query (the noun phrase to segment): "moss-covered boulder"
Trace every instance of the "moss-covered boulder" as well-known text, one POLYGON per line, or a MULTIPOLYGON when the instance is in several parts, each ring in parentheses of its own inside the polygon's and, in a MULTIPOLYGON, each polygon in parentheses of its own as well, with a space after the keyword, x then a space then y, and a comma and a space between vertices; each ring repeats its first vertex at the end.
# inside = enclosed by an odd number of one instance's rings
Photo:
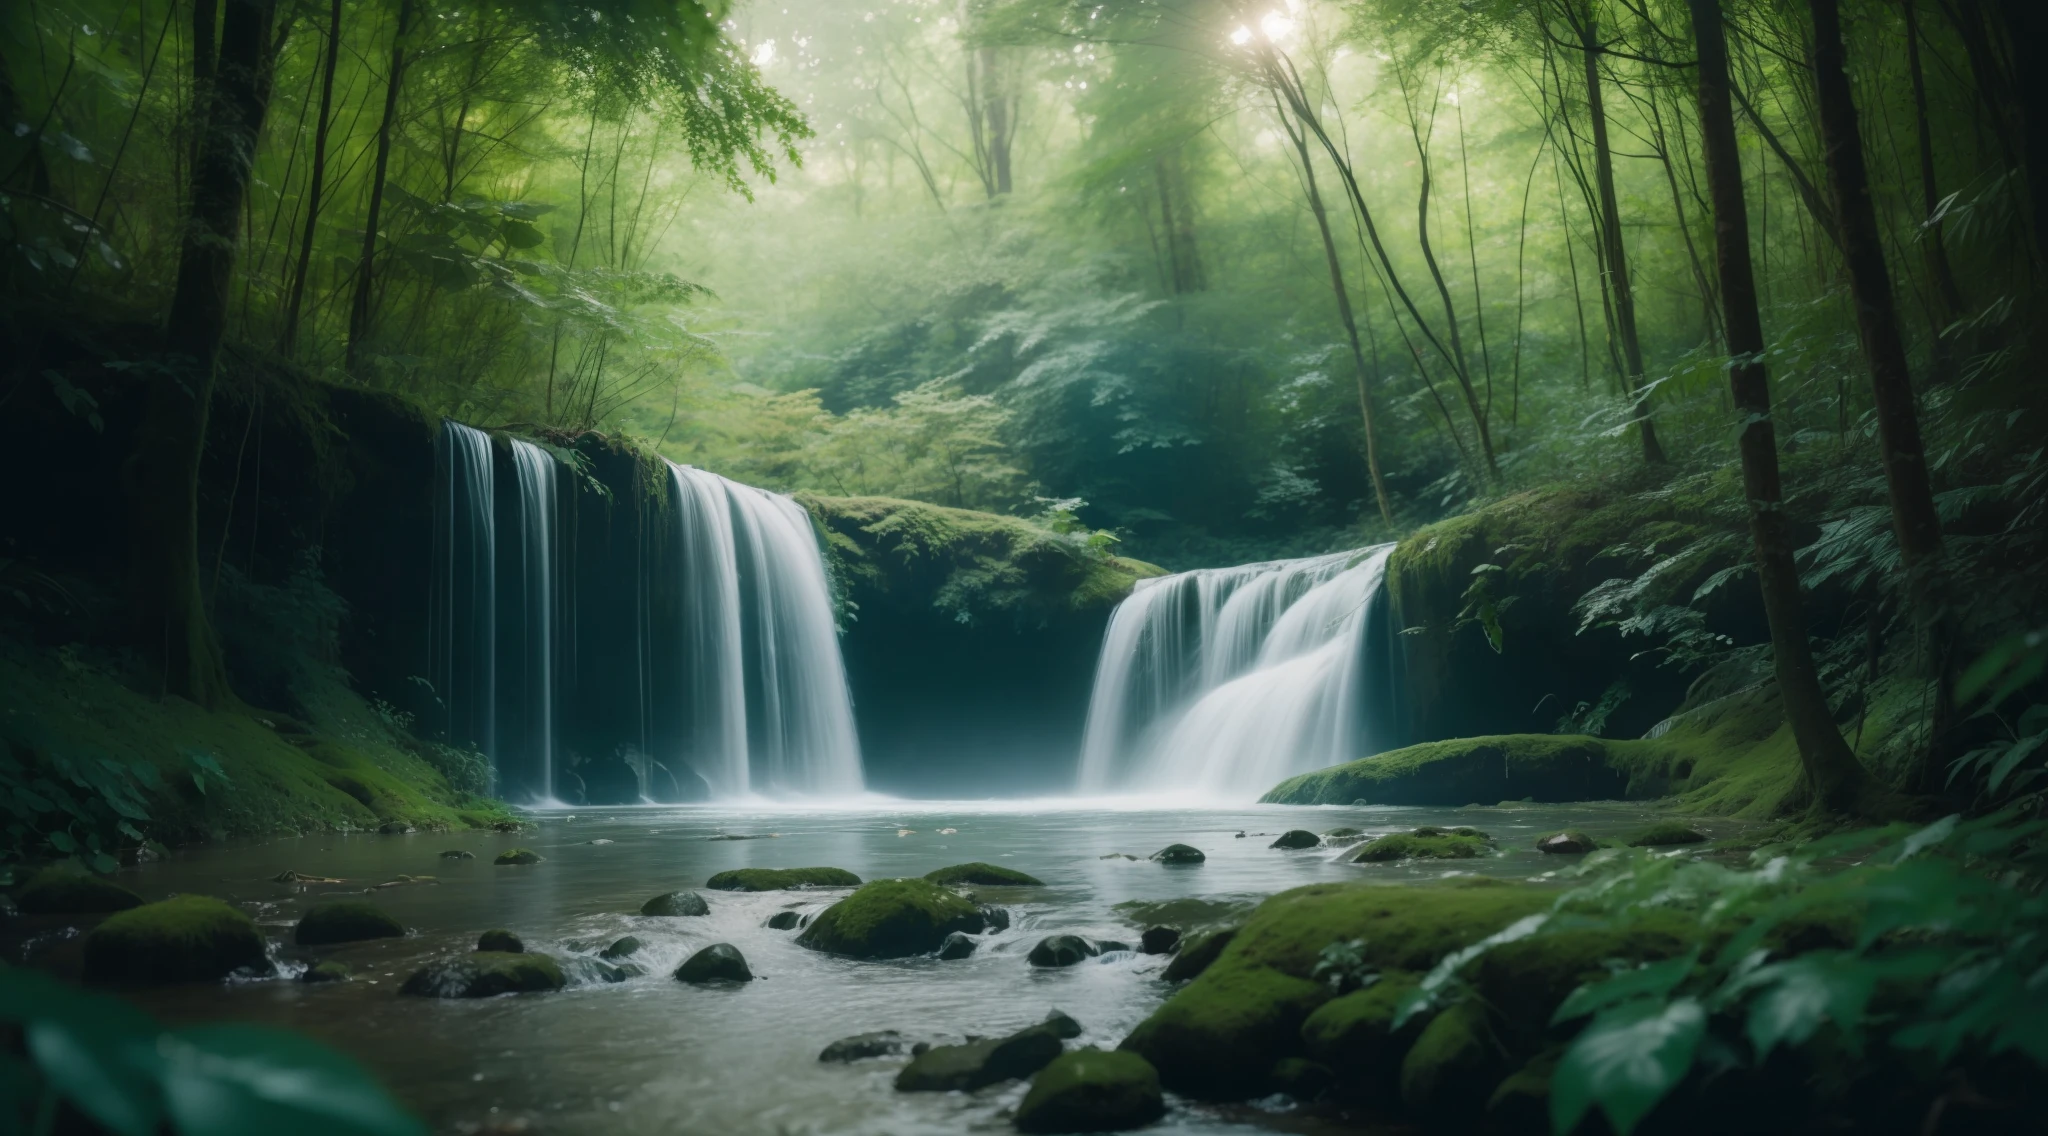
POLYGON ((1189 981, 1197 977, 1218 959, 1237 933, 1237 927, 1226 927, 1195 936, 1185 941, 1178 953, 1163 972, 1162 977, 1169 982, 1189 981))
POLYGON ((988 1039, 957 1046, 936 1046, 919 1055, 896 1076, 895 1088, 900 1091, 971 1091, 1006 1080, 1025 1078, 1039 1071, 1060 1055, 1064 1045, 1053 1029, 1043 1023, 1000 1039, 988 1039))
POLYGON ((530 849, 516 848, 499 853, 494 859, 494 864, 502 866, 526 866, 543 862, 545 858, 530 849))
POLYGON ((1627 797, 1630 776, 1610 758, 1609 742, 1592 737, 1544 734, 1515 734, 1429 742, 1291 778, 1268 791, 1261 801, 1282 804, 1349 804, 1363 797, 1376 805, 1458 807, 1471 802, 1529 797, 1545 803, 1627 797))
POLYGON ((1406 1112, 1440 1130, 1471 1130, 1498 1084, 1508 1071, 1503 1047, 1494 1037, 1487 1008, 1480 1000, 1467 999, 1434 1016, 1408 1050, 1400 1066, 1401 1098, 1406 1112))
POLYGON ((1043 882, 1037 878, 1016 870, 980 862, 974 862, 941 868, 925 875, 924 880, 946 886, 973 885, 986 886, 1042 886, 1043 882))
POLYGON ((347 964, 333 960, 327 960, 309 967, 300 975, 299 982, 306 984, 322 984, 346 982, 352 979, 353 971, 347 964))
POLYGON ((1080 936, 1068 934, 1061 934, 1044 938, 1032 948, 1026 959, 1032 967, 1055 968, 1071 966, 1102 954, 1102 948, 1095 943, 1080 936))
POLYGON ((1189 865, 1203 863, 1207 857, 1200 850, 1182 843, 1175 843, 1167 846, 1152 854, 1150 860, 1171 865, 1189 865))
POLYGON ((440 858, 448 860, 471 860, 475 858, 474 853, 466 850, 455 849, 441 851, 440 858))
POLYGON ((241 968, 267 969, 266 942, 252 918, 216 897, 185 895, 115 913, 88 934, 83 944, 84 974, 88 981, 126 983, 165 983, 219 979, 241 968))
POLYGON ((318 904, 308 909, 295 927, 294 941, 302 946, 334 944, 383 938, 398 938, 407 934, 404 926, 376 905, 364 901, 344 900, 318 904))
POLYGON ((1576 855, 1588 853, 1598 848, 1598 843, 1593 837, 1579 830, 1565 830, 1539 836, 1534 842, 1538 851, 1549 854, 1576 855))
POLYGON ((781 869, 755 868, 735 869, 716 873, 706 881, 706 889, 714 890, 762 892, 767 891, 833 887, 858 887, 862 882, 858 875, 831 866, 781 869))
POLYGON ((1376 886, 1354 883, 1313 885, 1281 893, 1262 904, 1212 963, 1126 1038, 1121 1047, 1145 1056, 1158 1070, 1167 1089, 1206 1099, 1242 1099, 1262 1092, 1274 1061, 1306 1054, 1302 1030, 1309 1017, 1333 997, 1329 986, 1313 979, 1321 951, 1333 942, 1360 940, 1364 966, 1377 971, 1425 971, 1445 955, 1549 905, 1549 894, 1526 885, 1474 888, 1376 886))
POLYGON ((663 894, 650 899, 641 906, 640 913, 645 916, 672 917, 708 916, 710 912, 708 902, 697 892, 688 890, 663 894))
POLYGON ((1038 1073, 1015 1114, 1014 1125, 1026 1133, 1084 1133, 1127 1130, 1146 1126, 1164 1115, 1164 1102, 1158 1073, 1138 1054, 1121 1051, 1105 1052, 1090 1048, 1059 1056, 1038 1073))
POLYGON ((1351 861, 1372 863, 1414 859, 1468 859, 1488 855, 1493 849, 1492 841, 1485 834, 1469 828, 1444 829, 1431 827, 1423 827, 1404 833, 1387 834, 1367 842, 1350 857, 1351 861))
POLYGON ((751 982, 754 977, 742 953, 729 943, 716 943, 699 950, 678 967, 674 974, 675 980, 693 984, 716 982, 751 982))
POLYGON ((912 1051, 914 1043, 896 1030, 882 1030, 855 1035, 837 1040, 827 1045, 818 1056, 819 1063, 848 1063, 880 1057, 898 1056, 912 1051))
POLYGON ((480 934, 476 947, 478 952, 524 953, 525 947, 522 938, 507 929, 493 929, 480 934))
POLYGON ((1401 999, 1417 985, 1417 976, 1407 971, 1388 971, 1373 984, 1326 1002, 1304 1021, 1300 1035, 1306 1054, 1335 1072, 1337 1090, 1349 1100, 1387 1104, 1397 1099, 1399 1060, 1423 1025, 1416 1020, 1397 1032, 1392 1026, 1401 999))
POLYGON ((811 949, 858 958, 898 958, 935 952, 953 932, 979 933, 988 921, 974 903, 941 886, 919 879, 895 879, 870 883, 820 913, 798 936, 797 943, 811 949))
POLYGON ((14 896, 16 908, 23 914, 40 915, 76 915, 113 913, 142 906, 145 902, 138 894, 105 878, 80 871, 61 868, 46 868, 36 873, 14 896))
POLYGON ((1296 829, 1284 833, 1270 844, 1268 848, 1288 850, 1297 850, 1318 847, 1322 842, 1322 838, 1312 831, 1296 829))
POLYGON ((477 952, 471 954, 430 964, 411 975, 400 988, 401 995, 446 998, 479 998, 511 993, 532 993, 559 990, 565 985, 566 979, 559 965, 549 956, 533 953, 477 952))
POLYGON ((628 935, 617 939, 599 952, 599 957, 606 960, 617 960, 631 957, 644 947, 643 942, 636 937, 628 935))
POLYGON ((1662 821, 1629 835, 1624 842, 1630 847, 1654 847, 1677 846, 1704 843, 1707 837, 1684 824, 1674 821, 1662 821))

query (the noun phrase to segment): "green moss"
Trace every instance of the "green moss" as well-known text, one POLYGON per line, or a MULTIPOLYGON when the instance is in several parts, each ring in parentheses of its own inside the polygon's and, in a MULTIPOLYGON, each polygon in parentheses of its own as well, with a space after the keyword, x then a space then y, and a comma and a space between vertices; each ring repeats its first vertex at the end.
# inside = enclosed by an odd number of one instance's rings
POLYGON ((478 998, 510 993, 528 993, 560 990, 567 982, 558 964, 546 955, 527 953, 477 952, 459 958, 441 961, 421 969, 408 978, 399 991, 402 995, 447 998, 478 998))
POLYGON ((295 928, 295 942, 302 946, 331 944, 382 938, 404 937, 405 927, 380 908, 368 902, 348 900, 323 903, 308 909, 295 928))
POLYGON ((1286 804, 1348 804, 1361 798, 1374 804, 1456 807, 1478 800, 1526 796, 1550 802, 1616 798, 1627 793, 1626 776, 1614 768, 1607 753, 1610 742, 1582 736, 1528 734, 1464 738, 1425 743, 1291 778, 1266 793, 1262 802, 1286 804))
POLYGON ((114 914, 88 934, 84 943, 84 972, 88 981, 158 983, 219 979, 242 967, 260 968, 267 965, 264 937, 249 916, 217 898, 186 894, 114 914))
POLYGON ((1652 825, 1625 838, 1625 843, 1632 847, 1659 847, 1705 843, 1707 838, 1684 824, 1673 821, 1665 821, 1652 825))
POLYGON ((1420 1029, 1420 1021, 1410 1024, 1397 1033, 1391 1026, 1400 1001, 1419 981, 1411 971, 1385 971, 1374 985, 1338 997, 1320 1007, 1302 1024, 1301 1039, 1305 1052, 1337 1073, 1336 1086, 1341 1095, 1354 1101, 1391 1101, 1399 1087, 1395 1075, 1400 1057, 1420 1029))
POLYGON ((946 886, 964 885, 1001 886, 1042 886, 1043 881, 1020 871, 980 862, 945 867, 926 874, 923 878, 927 881, 946 886))
POLYGON ((1623 926, 1556 930, 1495 947, 1480 956, 1466 973, 1483 1000, 1496 1011, 1499 1030, 1524 1048, 1537 1045, 1548 1032, 1552 1015, 1570 992, 1582 983, 1607 976, 1611 964, 1630 965, 1682 955, 1699 937, 1699 925, 1691 915, 1663 909, 1646 909, 1634 912, 1623 926))
POLYGON ((476 948, 478 952, 507 953, 524 953, 524 943, 517 935, 507 929, 493 929, 482 933, 479 937, 476 948))
POLYGON ((109 880, 74 869, 55 867, 40 870, 15 895, 15 905, 23 914, 95 914, 117 912, 144 905, 143 899, 133 891, 109 880))
POLYGON ((1493 847, 1490 839, 1469 829, 1450 831, 1435 829, 1417 829, 1412 832, 1388 834, 1367 842, 1350 858, 1352 862, 1387 862, 1412 859, 1458 859, 1475 858, 1491 854, 1493 847))
POLYGON ((1182 947, 1161 975, 1163 979, 1170 982, 1189 981, 1199 976, 1221 956, 1240 929, 1236 927, 1224 927, 1207 933, 1196 935, 1183 941, 1182 947))
POLYGON ((1400 1080, 1402 1101, 1409 1113, 1439 1128, 1476 1118, 1506 1071, 1504 1051, 1494 1037, 1485 1005, 1476 1000, 1467 1000, 1442 1011, 1427 1024, 1401 1062, 1400 1080))
POLYGON ((797 938, 798 944, 814 950, 862 958, 895 958, 929 953, 938 949, 948 935, 956 931, 974 933, 983 930, 986 920, 975 904, 953 892, 925 880, 899 879, 872 882, 821 912, 797 938))
POLYGON ((529 849, 521 848, 513 848, 500 853, 494 859, 494 864, 502 866, 526 866, 543 862, 545 858, 529 849))
POLYGON ((713 890, 761 892, 819 887, 848 887, 862 884, 859 877, 845 870, 831 867, 809 867, 781 869, 753 868, 737 869, 719 872, 709 878, 705 886, 713 890))
POLYGON ((1120 1047, 1142 1056, 1157 1069, 1166 1088, 1201 1099, 1239 1100, 1260 1092, 1273 1061, 1298 1049, 1301 1024, 1332 993, 1325 985, 1262 966, 1223 967, 1220 960, 1136 1028, 1120 1047))
POLYGON ((1159 1076, 1149 1063, 1135 1053, 1120 1051, 1104 1052, 1090 1048, 1061 1055, 1039 1072, 1016 1112, 1014 1123, 1020 1131, 1035 1133, 1069 1133, 1119 1131, 1148 1125, 1165 1113, 1159 1076))

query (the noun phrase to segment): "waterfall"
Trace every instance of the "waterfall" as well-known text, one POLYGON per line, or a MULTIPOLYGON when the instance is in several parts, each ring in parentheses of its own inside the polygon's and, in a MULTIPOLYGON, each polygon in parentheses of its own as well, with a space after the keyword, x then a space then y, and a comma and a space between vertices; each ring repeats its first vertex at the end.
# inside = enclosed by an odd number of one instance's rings
POLYGON ((558 790, 555 778, 555 633, 559 617, 556 587, 561 576, 557 570, 559 497, 556 460, 538 445, 514 439, 509 447, 518 491, 517 589, 503 596, 507 606, 500 616, 513 664, 504 676, 504 712, 513 729, 501 731, 497 757, 502 781, 514 781, 502 790, 541 803, 555 802, 558 790), (509 779, 502 776, 508 766, 516 766, 520 776, 509 779))
POLYGON ((717 795, 850 793, 863 788, 859 749, 823 557, 809 515, 789 498, 740 484, 696 468, 671 464, 677 526, 682 543, 680 625, 684 664, 680 688, 686 719, 683 757, 717 795))
POLYGON ((493 461, 490 437, 481 431, 450 421, 443 423, 438 454, 445 492, 437 499, 440 574, 435 587, 434 682, 447 715, 449 742, 490 753, 495 749, 496 685, 496 554, 493 461))
POLYGON ((1100 655, 1084 739, 1079 788, 1084 794, 1135 791, 1239 799, 1254 798, 1290 775, 1366 756, 1367 636, 1392 545, 1309 558, 1187 572, 1144 582, 1113 612, 1100 655))

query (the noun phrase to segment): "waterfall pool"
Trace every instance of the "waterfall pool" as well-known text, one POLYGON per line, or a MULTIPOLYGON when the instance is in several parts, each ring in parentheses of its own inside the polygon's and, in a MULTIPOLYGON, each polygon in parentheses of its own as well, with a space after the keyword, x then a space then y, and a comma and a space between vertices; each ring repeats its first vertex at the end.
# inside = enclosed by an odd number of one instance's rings
MULTIPOLYGON (((327 836, 181 851, 119 877, 149 898, 196 891, 240 902, 264 926, 287 973, 311 960, 338 959, 356 971, 351 983, 308 986, 285 978, 143 991, 136 1000, 170 1024, 233 1019, 288 1026, 326 1040, 366 1063, 438 1132, 523 1131, 552 1134, 887 1134, 1002 1132, 1026 1085, 1015 1081, 972 1093, 896 1093, 891 1082, 905 1057, 824 1065, 817 1054, 833 1040, 883 1028, 942 1043, 1018 1030, 1061 1008, 1085 1027, 1076 1044, 1112 1048, 1172 992, 1158 976, 1166 958, 1120 953, 1057 971, 1031 968, 1024 955, 1043 936, 1064 931, 1134 942, 1141 927, 1121 905, 1192 898, 1244 905, 1302 883, 1343 880, 1413 881, 1460 871, 1527 880, 1563 866, 1529 847, 1534 835, 1568 826, 1614 837, 1650 818, 1641 806, 1602 803, 1451 810, 1379 807, 1126 807, 1118 802, 931 802, 870 799, 846 808, 658 806, 539 813, 537 832, 327 836), (974 889, 1014 918, 967 960, 854 961, 815 954, 764 922, 781 910, 820 911, 845 891, 735 893, 706 891, 708 917, 652 918, 635 914, 645 900, 738 867, 837 866, 872 880, 980 860, 1034 874, 1046 887, 974 889), (428 960, 471 950, 480 931, 504 927, 564 962, 572 983, 565 991, 456 1002, 399 996, 399 983, 428 960), (1366 865, 1341 863, 1342 849, 1274 850, 1267 845, 1286 829, 1396 831, 1423 824, 1474 825, 1499 839, 1503 854, 1475 861, 1366 865), (438 879, 372 890, 368 897, 412 929, 408 937, 309 950, 290 946, 292 924, 310 903, 349 896, 404 874, 438 879), (669 975, 689 953, 718 940, 738 946, 760 980, 726 988, 685 986, 669 975), (573 965, 629 932, 643 940, 647 973, 613 985, 573 965), (1141 859, 1174 841, 1203 849, 1205 864, 1173 867, 1141 859), (495 867, 492 856, 515 845, 540 852, 542 864, 495 867), (309 887, 271 882, 285 869, 349 882, 309 887), (473 852, 475 859, 441 859, 452 848, 473 852)), ((1311 1130, 1279 1104, 1219 1108, 1171 1099, 1168 1117, 1149 1132, 1204 1133, 1311 1130)), ((74 949, 48 932, 34 945, 8 943, 8 955, 74 949)), ((1696 826, 1711 836, 1735 835, 1742 822, 1703 820, 1696 826)))

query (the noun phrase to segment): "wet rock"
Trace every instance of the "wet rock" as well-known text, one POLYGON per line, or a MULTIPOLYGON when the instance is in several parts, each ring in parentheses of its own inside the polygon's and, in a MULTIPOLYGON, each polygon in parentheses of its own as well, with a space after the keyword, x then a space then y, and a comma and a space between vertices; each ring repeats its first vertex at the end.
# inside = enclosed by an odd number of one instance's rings
POLYGON ((442 851, 439 855, 441 859, 460 860, 470 860, 475 858, 474 853, 464 850, 453 849, 442 851))
POLYGON ((962 932, 956 931, 947 935, 937 952, 937 957, 943 960, 956 960, 968 958, 974 953, 978 945, 977 940, 962 932))
POLYGON ((987 919, 974 904, 946 888, 918 879, 881 880, 864 886, 819 914, 797 937, 798 944, 813 950, 859 958, 899 958, 933 953, 955 932, 979 933, 987 926, 987 919))
POLYGON ((1297 850, 1318 847, 1321 843, 1321 837, 1307 830, 1296 829, 1285 832, 1270 844, 1268 848, 1288 850, 1297 850))
POLYGON ((13 897, 17 908, 23 914, 53 915, 96 914, 118 912, 143 906, 144 900, 136 893, 107 879, 79 871, 56 868, 46 868, 36 873, 13 897))
POLYGON ((1349 827, 1339 827, 1322 833, 1323 844, 1332 847, 1343 847, 1362 842, 1367 836, 1361 829, 1349 827))
POLYGON ((1059 1056, 1039 1072, 1013 1118, 1018 1130, 1029 1133, 1085 1133, 1136 1129, 1158 1120, 1165 1110, 1158 1074, 1142 1056, 1124 1051, 1105 1052, 1090 1048, 1059 1056))
POLYGON ((1150 955, 1170 954, 1179 946, 1182 936, 1178 928, 1164 926, 1155 926, 1146 929, 1141 935, 1140 946, 1143 953, 1150 955))
POLYGON ((1218 958, 1237 933, 1236 927, 1222 929, 1189 939, 1161 976, 1171 982, 1188 981, 1198 976, 1218 958))
POLYGON ((863 882, 858 876, 842 869, 827 867, 782 869, 752 868, 730 870, 718 873, 709 878, 705 886, 710 890, 749 891, 790 890, 815 887, 857 887, 863 882))
POLYGON ((307 910, 295 927, 294 941, 301 946, 333 944, 405 936, 405 927, 376 905, 361 901, 337 901, 319 904, 307 910))
POLYGON ((531 850, 522 848, 514 848, 501 853, 493 859, 495 864, 503 866, 522 866, 535 864, 543 862, 544 858, 531 850))
POLYGON ((616 940, 599 953, 599 959, 616 960, 628 958, 637 953, 645 945, 636 937, 628 935, 616 940))
POLYGON ((996 905, 982 904, 977 907, 985 922, 985 932, 1000 932, 1009 929, 1011 920, 1007 909, 996 905))
POLYGON ((1592 852, 1598 847, 1597 843, 1590 835, 1578 830, 1565 830, 1537 838, 1535 846, 1540 852, 1552 854, 1582 854, 1592 852))
POLYGON ((240 969, 270 971, 263 935, 249 916, 221 900, 207 896, 185 895, 115 913, 88 934, 83 942, 84 978, 92 982, 165 983, 219 979, 240 969))
POLYGON ((1446 829, 1426 826, 1407 833, 1387 834, 1365 843, 1350 859, 1354 862, 1374 863, 1413 859, 1453 859, 1476 858, 1492 852, 1492 842, 1486 835, 1470 828, 1446 829))
POLYGON ((404 821, 392 821, 380 825, 377 830, 379 834, 391 835, 411 833, 416 831, 415 827, 404 821))
POLYGON ((927 874, 923 878, 930 882, 946 886, 972 885, 987 886, 1042 886, 1043 882, 1037 878, 1013 869, 980 862, 974 862, 941 868, 927 874))
POLYGON ((696 984, 718 981, 752 981, 753 976, 741 952, 731 944, 717 943, 702 949, 685 961, 675 972, 674 977, 679 981, 696 984))
POLYGON ((1126 853, 1117 852, 1100 855, 1097 859, 1106 860, 1118 859, 1132 861, 1137 861, 1142 858, 1126 853))
POLYGON ((1474 1127, 1490 1095, 1508 1071, 1489 1024, 1483 1003, 1470 999, 1446 1009, 1429 1022, 1401 1062, 1401 1101, 1410 1114, 1435 1126, 1474 1127))
POLYGON ((343 963, 331 960, 322 962, 310 967, 300 975, 299 982, 307 984, 320 984, 346 982, 352 978, 352 969, 343 963))
POLYGON ((1095 941, 1095 945, 1102 954, 1108 954, 1114 952, 1129 952, 1133 949, 1130 944, 1117 940, 1106 940, 1095 941))
POLYGON ((495 929, 484 932, 479 938, 476 950, 482 952, 523 953, 525 949, 523 941, 516 934, 504 929, 495 929))
POLYGON ((1236 839, 1244 839, 1247 837, 1247 833, 1243 831, 1240 831, 1234 834, 1236 839))
POLYGON ((1083 1028, 1079 1022, 1062 1011, 1055 1008, 1050 1011, 1040 1026, 1053 1032, 1055 1036, 1065 1040, 1076 1038, 1083 1032, 1083 1028))
POLYGON ((645 902, 640 910, 640 914, 647 916, 674 917, 709 915, 710 909, 706 900, 695 891, 678 891, 654 897, 645 902))
POLYGON ((1032 1076, 1060 1055, 1063 1045, 1051 1029, 1041 1024, 1003 1038, 976 1041, 962 1046, 935 1046, 916 1058, 897 1075, 894 1086, 900 1091, 969 1091, 1002 1081, 1032 1076))
POLYGON ((1662 847, 1703 843, 1708 839, 1704 835, 1678 822, 1665 821, 1654 824, 1629 836, 1625 842, 1632 847, 1662 847))
POLYGON ((560 990, 567 981, 558 964, 546 955, 529 953, 477 952, 469 955, 432 963, 411 975, 400 988, 401 995, 446 998, 479 998, 511 993, 530 993, 560 990))
POLYGON ((1200 850, 1188 845, 1176 843, 1168 845, 1152 855, 1151 860, 1166 864, 1196 864, 1204 862, 1206 857, 1200 850))
POLYGON ((1034 946, 1026 958, 1032 966, 1046 968, 1071 966, 1100 954, 1100 949, 1092 942, 1079 936, 1064 934, 1047 937, 1034 946))
POLYGON ((1418 1017, 1396 1032, 1392 1025, 1400 1003, 1419 981, 1411 971, 1386 971, 1374 984, 1328 1001, 1309 1015, 1299 1032, 1308 1057, 1328 1067, 1353 1072, 1337 1088, 1348 1099, 1385 1102, 1397 1097, 1399 1060, 1421 1029, 1424 1021, 1418 1017))
POLYGON ((828 1063, 845 1063, 881 1057, 898 1056, 911 1052, 912 1043, 894 1029, 860 1034, 834 1041, 820 1052, 818 1061, 828 1063))
POLYGON ((784 930, 791 930, 797 928, 799 924, 799 914, 794 911, 782 911, 774 914, 766 922, 766 926, 771 929, 784 930))

